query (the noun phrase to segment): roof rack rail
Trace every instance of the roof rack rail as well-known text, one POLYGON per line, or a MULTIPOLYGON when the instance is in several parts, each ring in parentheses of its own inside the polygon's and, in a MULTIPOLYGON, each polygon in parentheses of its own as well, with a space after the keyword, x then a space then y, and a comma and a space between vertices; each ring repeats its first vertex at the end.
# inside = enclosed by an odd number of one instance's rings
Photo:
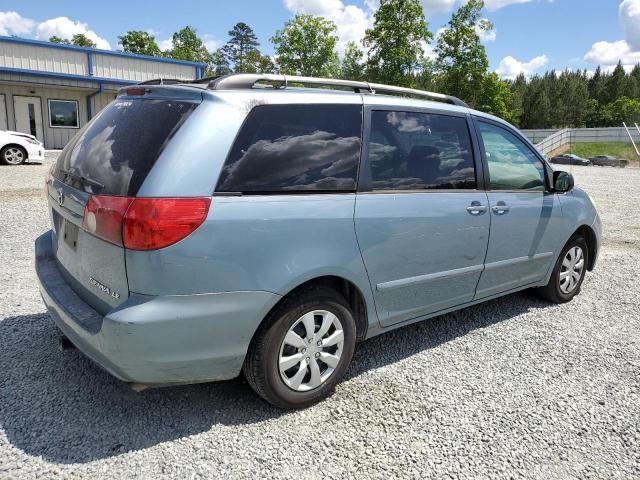
POLYGON ((178 79, 168 78, 158 78, 154 79, 151 79, 146 81, 140 82, 136 85, 169 85, 188 82, 188 81, 178 79))
POLYGON ((313 77, 295 76, 276 74, 255 74, 241 73, 221 76, 213 79, 208 83, 208 88, 214 90, 221 90, 250 89, 259 81, 276 83, 273 88, 285 88, 292 84, 350 88, 357 93, 366 92, 373 94, 377 93, 395 95, 403 95, 414 96, 447 103, 463 107, 469 107, 466 103, 458 98, 453 96, 409 88, 359 81, 313 77))

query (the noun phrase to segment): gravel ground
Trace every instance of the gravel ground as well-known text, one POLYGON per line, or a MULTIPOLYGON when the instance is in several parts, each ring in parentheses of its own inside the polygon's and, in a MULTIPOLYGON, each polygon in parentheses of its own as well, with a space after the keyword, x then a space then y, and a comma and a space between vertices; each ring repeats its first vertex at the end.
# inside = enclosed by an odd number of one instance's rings
POLYGON ((596 272, 587 276, 581 295, 568 305, 548 305, 524 292, 388 333, 359 345, 349 375, 330 399, 304 411, 282 413, 263 402, 240 380, 134 393, 74 351, 61 353, 56 347, 57 332, 38 295, 33 270, 33 239, 49 227, 43 196, 43 177, 50 163, 41 166, 0 167, 0 230, 3 240, 0 265, 0 478, 199 478, 545 478, 640 478, 640 303, 637 294, 640 271, 640 170, 572 167, 577 183, 587 189, 598 204, 605 227, 605 242, 596 272))

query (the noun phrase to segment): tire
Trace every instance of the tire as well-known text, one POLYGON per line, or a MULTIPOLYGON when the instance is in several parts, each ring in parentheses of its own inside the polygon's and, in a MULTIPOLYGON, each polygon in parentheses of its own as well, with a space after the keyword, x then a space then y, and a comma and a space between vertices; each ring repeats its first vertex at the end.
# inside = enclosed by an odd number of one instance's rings
POLYGON ((558 258, 548 284, 536 290, 538 295, 544 299, 554 303, 565 303, 570 301, 579 293, 586 274, 589 256, 588 246, 585 240, 582 236, 574 236, 566 244, 558 258), (579 249, 578 259, 574 262, 571 258, 575 258, 579 249), (566 272, 576 272, 575 276, 566 272), (571 251, 572 255, 568 255, 571 251))
POLYGON ((303 408, 314 404, 330 395, 350 364, 355 347, 356 333, 355 321, 346 300, 333 289, 318 286, 308 288, 285 299, 270 313, 252 339, 243 368, 246 379, 256 393, 274 406, 284 409, 303 408), (313 335, 309 335, 306 325, 314 330, 313 335), (330 345, 342 336, 344 340, 330 345), (318 345, 323 340, 327 346, 318 345), (328 330, 323 332, 329 322, 328 330), (285 370, 281 371, 280 364, 285 370))
POLYGON ((8 145, 0 150, 0 162, 6 165, 19 165, 25 162, 27 158, 27 153, 22 147, 14 145, 8 145))

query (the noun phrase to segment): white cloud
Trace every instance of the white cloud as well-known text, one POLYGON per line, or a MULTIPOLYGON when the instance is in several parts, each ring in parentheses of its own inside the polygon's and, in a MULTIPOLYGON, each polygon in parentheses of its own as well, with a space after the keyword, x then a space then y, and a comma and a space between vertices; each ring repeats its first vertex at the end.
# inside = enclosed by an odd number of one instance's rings
POLYGON ((640 0, 624 0, 619 7, 619 18, 626 41, 631 49, 635 51, 640 51, 640 0))
POLYGON ((533 0, 485 0, 485 5, 487 9, 492 10, 497 10, 504 7, 514 4, 519 4, 528 3, 533 0))
POLYGON ((172 38, 162 40, 158 40, 157 43, 161 51, 169 50, 173 47, 172 38))
POLYGON ((620 60, 625 65, 632 65, 640 62, 640 51, 635 52, 631 50, 630 45, 624 40, 613 42, 609 42, 605 41, 597 42, 593 45, 590 51, 585 55, 584 59, 588 62, 595 64, 606 66, 616 65, 620 60))
POLYGON ((497 35, 496 31, 497 30, 493 29, 488 31, 483 30, 479 30, 478 33, 479 36, 481 41, 487 43, 496 41, 497 35))
POLYGON ((545 55, 540 55, 527 62, 523 62, 519 61, 512 56, 508 56, 502 59, 496 71, 499 76, 503 78, 512 79, 516 78, 520 73, 524 73, 526 77, 534 74, 536 70, 548 64, 549 58, 545 55))
POLYGON ((625 38, 625 39, 612 42, 606 41, 595 42, 584 57, 584 60, 591 63, 601 65, 606 68, 615 66, 620 60, 627 69, 640 62, 640 0, 623 0, 619 6, 619 19, 625 38))
MULTIPOLYGON (((421 0, 425 14, 428 17, 435 13, 441 13, 450 11, 462 4, 465 0, 421 0)), ((485 0, 485 7, 489 10, 494 11, 510 5, 517 4, 529 3, 535 0, 485 0)), ((377 0, 365 0, 367 4, 377 2, 377 0)), ((554 0, 546 0, 550 3, 554 0)))
POLYGON ((367 11, 355 5, 346 5, 340 0, 284 0, 285 7, 294 14, 305 14, 322 16, 336 24, 338 40, 336 47, 339 55, 343 55, 348 42, 353 41, 359 43, 364 36, 366 29, 372 25, 373 19, 373 9, 378 7, 376 0, 366 0, 367 11))
POLYGON ((47 40, 52 36, 57 36, 61 38, 70 40, 74 34, 84 34, 96 44, 97 48, 106 49, 111 49, 109 42, 105 39, 97 35, 94 31, 89 29, 87 24, 82 22, 72 20, 67 17, 62 16, 47 20, 38 24, 36 28, 36 39, 47 40))
POLYGON ((11 11, 9 12, 0 12, 0 35, 10 36, 11 35, 30 35, 36 22, 30 19, 23 17, 16 12, 11 11))
POLYGON ((204 34, 203 39, 203 43, 205 47, 209 52, 213 52, 222 46, 222 42, 210 34, 204 34))

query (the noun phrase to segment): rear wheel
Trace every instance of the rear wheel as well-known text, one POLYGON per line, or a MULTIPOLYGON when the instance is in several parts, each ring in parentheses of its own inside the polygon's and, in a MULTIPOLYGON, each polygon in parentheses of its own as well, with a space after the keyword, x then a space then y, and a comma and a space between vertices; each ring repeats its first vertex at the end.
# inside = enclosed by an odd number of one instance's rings
POLYGON ((22 148, 17 146, 13 146, 5 146, 0 152, 0 159, 4 164, 11 165, 20 165, 26 160, 27 156, 26 151, 22 148))
POLYGON ((324 287, 312 287, 284 300, 270 315, 253 339, 243 368, 245 376, 253 389, 263 398, 277 407, 289 409, 306 407, 328 396, 344 374, 351 360, 355 346, 356 331, 353 316, 344 298, 334 290, 324 287))
POLYGON ((586 273, 588 261, 588 249, 585 239, 581 236, 575 236, 567 243, 557 261, 548 284, 538 289, 537 291, 541 297, 555 303, 564 303, 572 300, 579 292, 586 273))

